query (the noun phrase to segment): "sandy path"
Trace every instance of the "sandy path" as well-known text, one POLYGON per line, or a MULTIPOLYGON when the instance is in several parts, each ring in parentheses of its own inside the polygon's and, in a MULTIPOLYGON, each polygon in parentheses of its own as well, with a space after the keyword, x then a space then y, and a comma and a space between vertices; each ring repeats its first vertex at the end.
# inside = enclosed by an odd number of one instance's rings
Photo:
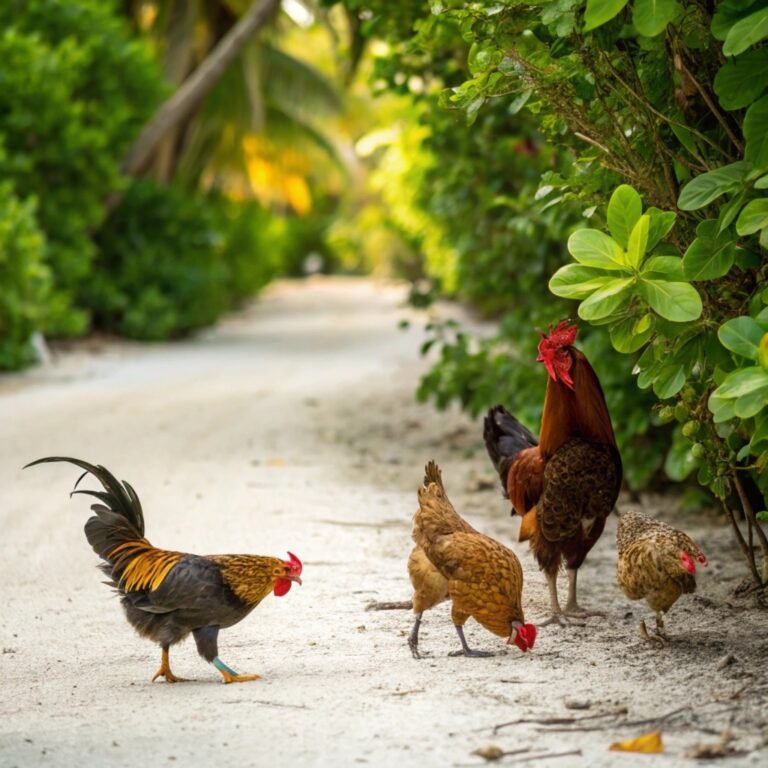
MULTIPOLYGON (((421 641, 431 658, 414 662, 405 641, 412 619, 405 611, 366 612, 369 600, 406 599, 410 594, 404 567, 416 490, 426 458, 440 461, 453 502, 475 525, 509 543, 516 529, 493 483, 477 426, 458 413, 438 414, 413 402, 423 319, 402 307, 402 292, 363 281, 319 280, 303 284, 280 283, 249 310, 189 343, 143 347, 124 343, 66 353, 50 368, 0 379, 1 602, 0 631, 0 766, 234 765, 239 766, 439 766, 483 764, 471 751, 486 744, 557 751, 581 749, 584 756, 535 762, 539 766, 635 765, 639 759, 606 751, 610 741, 640 734, 649 727, 621 725, 690 706, 664 726, 668 755, 641 758, 646 766, 685 764, 680 752, 702 742, 714 742, 729 723, 744 758, 728 757, 720 765, 765 765, 768 703, 766 614, 730 597, 743 572, 727 531, 704 519, 690 528, 712 559, 697 596, 679 601, 666 622, 676 641, 659 653, 640 642, 635 631, 642 608, 625 600, 614 585, 614 520, 582 570, 583 602, 606 608, 608 620, 592 619, 585 629, 544 628, 533 653, 523 656, 516 650, 490 659, 447 658, 457 644, 446 604, 426 616, 421 641), (239 671, 263 674, 260 682, 225 687, 188 642, 172 650, 173 671, 195 681, 181 685, 149 682, 160 657, 155 647, 133 634, 95 569, 96 560, 81 532, 88 504, 66 496, 78 472, 65 465, 19 470, 28 460, 59 453, 95 460, 133 482, 144 502, 149 537, 156 545, 204 553, 242 551, 281 555, 288 548, 305 560, 305 584, 282 599, 269 598, 245 621, 220 635, 221 657, 239 671), (550 733, 542 718, 597 716, 623 708, 629 713, 566 723, 550 733), (540 722, 517 723, 492 734, 491 725, 521 718, 540 722), (415 320, 408 330, 397 329, 399 318, 415 320)), ((546 613, 546 588, 526 549, 515 544, 526 573, 528 619, 546 613)), ((503 643, 472 624, 467 635, 474 646, 504 650, 503 643)))

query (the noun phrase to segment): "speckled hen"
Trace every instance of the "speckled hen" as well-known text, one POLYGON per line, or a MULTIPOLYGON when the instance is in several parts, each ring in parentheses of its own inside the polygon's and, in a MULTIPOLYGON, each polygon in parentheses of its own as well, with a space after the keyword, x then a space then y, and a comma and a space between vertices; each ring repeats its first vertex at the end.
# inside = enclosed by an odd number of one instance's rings
POLYGON ((649 635, 643 619, 640 626, 642 637, 661 645, 668 639, 664 631, 663 614, 667 612, 681 595, 695 592, 696 586, 696 561, 706 567, 707 558, 687 534, 662 521, 654 519, 639 511, 630 511, 621 516, 617 531, 618 560, 617 565, 617 580, 624 593, 632 600, 645 599, 656 615, 656 635, 649 635))

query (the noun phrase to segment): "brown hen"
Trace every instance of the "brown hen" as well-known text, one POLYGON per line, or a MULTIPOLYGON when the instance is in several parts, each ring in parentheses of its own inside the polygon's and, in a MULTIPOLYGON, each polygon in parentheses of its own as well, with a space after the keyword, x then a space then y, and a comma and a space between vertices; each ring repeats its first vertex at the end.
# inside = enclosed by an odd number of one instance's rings
POLYGON ((645 599, 656 615, 656 634, 650 637, 643 619, 640 626, 641 635, 646 639, 661 644, 668 639, 664 631, 663 614, 667 612, 681 595, 692 593, 696 590, 696 561, 705 566, 708 560, 687 534, 662 521, 654 519, 639 511, 630 511, 621 516, 617 531, 618 560, 617 565, 617 578, 619 585, 628 598, 632 600, 645 599))
POLYGON ((472 617, 492 633, 508 639, 508 643, 517 645, 523 652, 534 646, 536 626, 525 623, 521 602, 523 582, 522 570, 515 554, 500 543, 478 532, 457 514, 446 494, 438 466, 432 461, 426 465, 424 483, 418 492, 419 508, 413 518, 413 539, 416 545, 409 558, 408 567, 414 590, 413 606, 416 617, 408 642, 415 659, 419 658, 418 635, 423 612, 449 596, 452 601, 452 619, 463 649, 450 655, 489 656, 495 654, 471 649, 464 636, 463 627, 468 618, 472 617))

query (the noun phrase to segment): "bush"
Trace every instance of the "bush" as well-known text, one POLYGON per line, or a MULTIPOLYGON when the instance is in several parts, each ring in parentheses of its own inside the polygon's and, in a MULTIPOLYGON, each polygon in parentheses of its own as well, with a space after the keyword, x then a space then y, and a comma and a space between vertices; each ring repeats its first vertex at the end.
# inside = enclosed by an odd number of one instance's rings
POLYGON ((10 183, 5 182, 0 185, 0 286, 0 369, 9 370, 21 368, 33 361, 34 355, 30 342, 33 332, 40 327, 49 290, 50 275, 43 262, 44 238, 37 225, 35 218, 35 205, 33 200, 20 201, 13 193, 10 183))
POLYGON ((278 271, 280 254, 272 238, 274 227, 271 216, 256 203, 236 203, 212 194, 204 196, 176 186, 162 187, 147 180, 133 183, 96 237, 98 252, 86 296, 96 327, 133 338, 155 340, 181 336, 212 323, 241 300, 252 295, 269 282, 278 271))
POLYGON ((80 302, 80 290, 86 283, 95 251, 89 234, 98 227, 104 217, 109 194, 120 188, 119 163, 131 141, 164 92, 161 75, 147 47, 131 39, 126 24, 113 12, 113 4, 104 0, 29 0, 0 3, 0 141, 7 151, 0 160, 0 177, 11 180, 17 193, 22 199, 37 198, 37 219, 47 238, 47 259, 54 279, 44 328, 53 335, 81 334, 88 326, 89 314, 80 302))

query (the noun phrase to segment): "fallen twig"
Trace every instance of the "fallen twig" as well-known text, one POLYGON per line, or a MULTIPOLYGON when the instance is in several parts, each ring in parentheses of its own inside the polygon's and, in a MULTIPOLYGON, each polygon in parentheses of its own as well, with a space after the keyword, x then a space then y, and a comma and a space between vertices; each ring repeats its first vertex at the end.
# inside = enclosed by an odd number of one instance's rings
POLYGON ((418 689, 413 689, 402 691, 395 691, 390 693, 390 695, 395 696, 404 696, 412 694, 425 692, 426 689, 420 688, 418 689))
POLYGON ((497 733, 501 728, 511 725, 530 723, 542 725, 568 725, 573 723, 609 717, 616 717, 623 714, 627 714, 628 710, 623 706, 611 711, 581 716, 567 716, 540 718, 520 718, 493 726, 493 734, 497 733))
POLYGON ((366 606, 366 611, 395 610, 410 610, 414 607, 412 601, 391 601, 387 602, 371 601, 366 606))
POLYGON ((226 700, 221 703, 228 704, 233 704, 252 703, 281 708, 306 709, 310 708, 303 704, 298 705, 264 700, 242 699, 238 699, 236 700, 226 700))
POLYGON ((571 756, 581 756, 583 752, 579 749, 557 753, 548 753, 519 757, 507 762, 510 763, 520 763, 530 761, 571 756))

